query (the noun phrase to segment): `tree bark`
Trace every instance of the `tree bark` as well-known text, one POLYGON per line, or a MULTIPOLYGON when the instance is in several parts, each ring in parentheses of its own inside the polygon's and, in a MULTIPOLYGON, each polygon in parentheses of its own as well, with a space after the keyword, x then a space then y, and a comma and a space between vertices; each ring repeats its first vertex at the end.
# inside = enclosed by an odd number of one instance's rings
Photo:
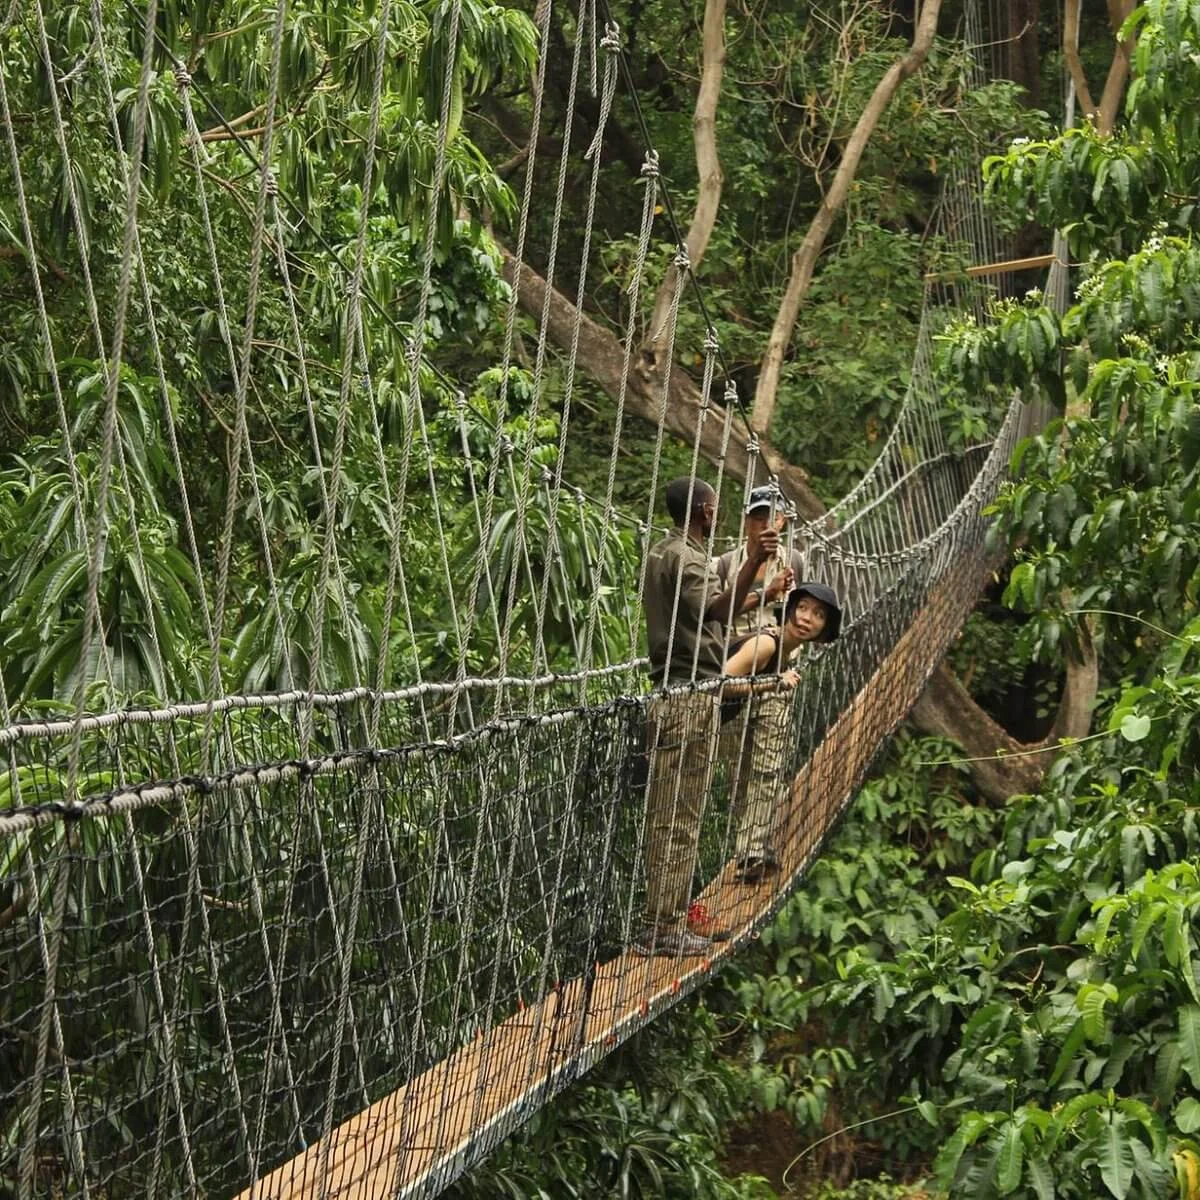
MULTIPOLYGON (((723 181, 716 136, 716 117, 726 55, 724 31, 726 0, 707 0, 703 24, 701 70, 701 78, 692 123, 698 179, 698 189, 696 207, 685 239, 691 270, 697 269, 702 261, 716 221, 720 203, 723 181)), ((666 342, 666 329, 671 305, 678 280, 679 268, 671 264, 657 292, 648 334, 642 350, 656 363, 666 342)))
POLYGON ((773 417, 784 356, 794 328, 800 306, 811 284, 817 260, 836 217, 844 205, 869 140, 902 83, 919 70, 925 61, 935 34, 942 0, 924 0, 910 50, 889 68, 875 88, 844 149, 837 172, 801 245, 793 257, 790 277, 771 332, 758 381, 752 414, 752 425, 762 435, 768 431, 773 417))
MULTIPOLYGON (((1135 39, 1131 36, 1117 43, 1097 112, 1097 127, 1099 132, 1105 135, 1111 134, 1119 112, 1129 74, 1135 39)), ((1108 0, 1109 14, 1114 33, 1119 33, 1122 25, 1134 9, 1135 0, 1108 0)))
MULTIPOLYGON (((1106 136, 1112 133, 1120 107, 1129 73, 1135 39, 1131 36, 1118 43, 1114 51, 1099 104, 1093 101, 1078 52, 1081 0, 1065 0, 1063 31, 1063 52, 1076 92, 1076 96, 1082 112, 1095 123, 1097 131, 1106 136)), ((1107 0, 1109 23, 1114 35, 1118 34, 1124 22, 1134 10, 1136 0, 1107 0)))
MULTIPOLYGON (((625 401, 627 411, 657 426, 661 416, 666 430, 692 445, 700 415, 702 395, 695 382, 683 370, 673 368, 664 406, 663 384, 666 364, 634 356, 629 373, 625 401)), ((620 394, 625 350, 616 336, 583 313, 557 289, 552 289, 546 337, 563 349, 572 345, 575 323, 579 320, 578 364, 615 400, 620 394)), ((825 513, 825 506, 810 486, 807 475, 760 441, 760 455, 805 519, 816 519, 825 513)), ((526 264, 518 264, 507 249, 501 246, 504 277, 517 291, 519 305, 532 317, 541 320, 546 292, 546 280, 526 264)), ((721 462, 726 409, 710 400, 709 412, 701 424, 700 453, 709 463, 721 462)), ((734 424, 724 456, 724 473, 744 480, 749 466, 746 431, 734 424)))
POLYGON ((1039 46, 1040 0, 1011 0, 1008 10, 1007 45, 1007 77, 1025 90, 1027 102, 1036 108, 1041 102, 1041 86, 1039 46))
POLYGON ((944 661, 936 668, 909 718, 923 734, 946 738, 963 746, 972 783, 983 798, 993 805, 1001 805, 1012 795, 1037 791, 1054 757, 1053 749, 1062 743, 1088 736, 1098 684, 1098 662, 1093 643, 1085 632, 1078 654, 1068 653, 1063 691, 1055 719, 1048 736, 1034 743, 1018 742, 983 710, 944 661))
POLYGON ((1096 110, 1078 52, 1081 0, 1065 0, 1063 28, 1063 53, 1075 90, 1076 97, 1082 113, 1089 117, 1094 115, 1096 110))

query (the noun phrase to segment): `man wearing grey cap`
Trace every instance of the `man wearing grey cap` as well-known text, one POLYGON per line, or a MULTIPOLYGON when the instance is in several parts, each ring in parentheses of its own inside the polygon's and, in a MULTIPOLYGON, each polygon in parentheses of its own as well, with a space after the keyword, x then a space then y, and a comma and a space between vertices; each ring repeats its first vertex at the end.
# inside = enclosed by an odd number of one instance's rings
MULTIPOLYGON (((748 883, 759 883, 779 869, 772 842, 776 798, 781 787, 789 721, 790 695, 780 692, 764 692, 754 695, 720 731, 718 759, 730 765, 730 787, 736 830, 735 850, 738 880, 748 883)), ((761 565, 730 628, 733 635, 749 635, 781 622, 781 607, 795 581, 803 576, 803 559, 797 551, 788 551, 781 536, 776 554, 761 565)), ((794 510, 776 483, 755 487, 747 498, 743 521, 744 543, 721 556, 717 564, 717 582, 723 590, 737 577, 747 558, 747 547, 756 543, 767 528, 781 534, 794 510)))
POLYGON ((804 574, 802 558, 798 551, 787 549, 782 534, 793 511, 790 503, 776 484, 769 483, 755 488, 750 492, 744 509, 743 526, 743 543, 722 555, 717 562, 718 581, 724 588, 730 579, 735 578, 746 559, 748 545, 766 529, 774 529, 781 535, 775 556, 759 568, 750 590, 730 629, 736 635, 746 635, 780 622, 782 605, 790 589, 804 574))

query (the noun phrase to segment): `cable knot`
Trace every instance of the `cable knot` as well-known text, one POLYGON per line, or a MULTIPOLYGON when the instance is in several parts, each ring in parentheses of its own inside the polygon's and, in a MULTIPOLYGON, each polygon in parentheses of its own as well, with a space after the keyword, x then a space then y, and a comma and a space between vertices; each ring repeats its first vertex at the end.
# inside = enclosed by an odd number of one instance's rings
POLYGON ((601 48, 613 54, 619 52, 621 48, 621 34, 619 24, 614 21, 607 21, 605 28, 605 34, 600 41, 601 48))
POLYGON ((703 348, 706 355, 714 355, 718 353, 720 349, 719 339, 714 329, 710 326, 707 331, 703 343, 703 348))
POLYGON ((675 268, 681 271, 690 271, 691 266, 690 259, 690 255, 686 245, 684 244, 679 246, 673 260, 673 264, 675 268))
POLYGON ((746 452, 748 457, 757 457, 760 453, 760 443, 757 433, 750 433, 746 439, 746 452))
POLYGON ((501 434, 498 439, 497 444, 498 449, 501 455, 507 457, 512 455, 515 449, 514 443, 511 437, 506 434, 501 434))
POLYGON ((724 399, 726 406, 731 407, 736 405, 738 401, 738 394, 736 386, 732 381, 727 380, 724 389, 724 399))
POLYGON ((640 175, 647 180, 657 179, 660 174, 659 155, 657 151, 649 148, 646 152, 644 161, 641 167, 640 175))
POLYGON ((174 69, 174 75, 177 88, 182 92, 190 88, 192 83, 192 78, 190 73, 183 64, 177 64, 174 69))
POLYGON ((571 489, 574 495, 577 504, 582 508, 586 503, 586 496, 580 488, 576 486, 571 489))
POLYGON ((550 487, 554 479, 554 474, 548 465, 543 464, 541 470, 541 481, 545 486, 550 487))
POLYGON ((457 411, 461 413, 465 411, 467 407, 467 400, 465 394, 462 390, 456 390, 454 397, 454 405, 457 411))
POLYGON ((267 197, 274 198, 278 196, 278 181, 274 169, 268 169, 265 175, 264 187, 267 197))

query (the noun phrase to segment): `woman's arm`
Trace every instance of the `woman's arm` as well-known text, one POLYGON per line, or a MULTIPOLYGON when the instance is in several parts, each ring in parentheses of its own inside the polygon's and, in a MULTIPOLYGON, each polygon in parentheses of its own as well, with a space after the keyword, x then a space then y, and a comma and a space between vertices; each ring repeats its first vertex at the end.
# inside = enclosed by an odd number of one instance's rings
POLYGON ((747 676, 755 674, 760 670, 771 666, 778 657, 779 647, 778 634, 773 631, 759 633, 748 638, 726 661, 724 668, 724 674, 734 676, 747 676))

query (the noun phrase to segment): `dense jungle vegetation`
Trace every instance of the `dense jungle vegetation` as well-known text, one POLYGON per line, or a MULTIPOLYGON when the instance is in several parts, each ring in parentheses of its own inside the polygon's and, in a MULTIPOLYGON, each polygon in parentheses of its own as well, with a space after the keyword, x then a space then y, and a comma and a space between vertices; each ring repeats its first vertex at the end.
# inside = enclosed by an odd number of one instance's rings
MULTIPOLYGON (((810 877, 758 943, 701 995, 639 1035, 448 1193, 466 1197, 819 1197, 823 1200, 1200 1197, 1200 614, 1200 247, 1200 6, 1180 0, 1021 0, 996 7, 995 79, 979 82, 960 38, 965 5, 944 0, 932 45, 883 108, 818 252, 775 377, 764 384, 764 348, 797 271, 792 257, 830 194, 853 133, 886 71, 912 50, 919 5, 885 0, 659 4, 613 3, 645 120, 684 220, 713 190, 697 159, 692 117, 715 22, 723 72, 710 114, 720 204, 694 261, 742 399, 766 417, 760 433, 811 511, 845 491, 872 461, 906 392, 926 273, 941 262, 928 236, 945 164, 982 145, 990 211, 1018 254, 1042 253, 1054 228, 1068 237, 1073 293, 1061 314, 1035 289, 945 333, 937 354, 947 393, 985 405, 1014 391, 1052 403, 1057 418, 1023 447, 994 517, 1005 567, 810 877), (1066 74, 1081 85, 1079 124, 1060 133, 1066 74)), ((374 458, 377 425, 393 466, 415 436, 406 353, 428 219, 448 6, 438 0, 393 5, 376 196, 360 193, 377 6, 298 0, 289 7, 276 161, 279 194, 296 207, 277 223, 306 313, 336 332, 346 284, 331 255, 351 256, 365 220, 373 307, 362 335, 379 402, 352 406, 341 467, 344 590, 320 569, 321 481, 306 469, 309 413, 295 398, 308 388, 328 443, 336 426, 345 330, 297 361, 284 291, 268 277, 259 304, 254 402, 240 431, 226 317, 213 299, 198 182, 206 179, 229 313, 246 306, 256 179, 232 134, 196 101, 201 140, 186 136, 176 78, 162 59, 151 88, 139 236, 163 283, 131 292, 129 328, 156 314, 159 340, 129 337, 120 376, 118 482, 99 490, 104 327, 121 286, 123 179, 112 167, 106 85, 128 140, 142 53, 135 10, 118 0, 98 1, 124 39, 109 45, 110 81, 83 66, 95 52, 87 6, 45 5, 45 44, 67 89, 74 172, 64 173, 49 90, 27 27, 0 23, 0 127, 0 667, 6 712, 67 710, 82 676, 90 709, 203 695, 215 671, 229 690, 266 691, 311 682, 303 649, 320 633, 329 685, 355 680, 389 648, 393 680, 443 676, 458 659, 438 563, 448 545, 457 571, 483 553, 510 579, 512 512, 525 505, 561 545, 546 632, 553 669, 572 664, 571 615, 584 609, 593 553, 636 575, 633 523, 606 526, 593 506, 546 507, 540 488, 501 478, 493 528, 479 531, 464 501, 476 451, 500 434, 551 468, 559 462, 560 417, 550 406, 528 417, 536 369, 562 384, 563 346, 538 367, 534 319, 520 316, 517 364, 504 380, 501 356, 543 7, 464 0, 444 201, 438 207, 425 345, 471 402, 462 423, 447 379, 429 370, 418 382, 436 490, 413 478, 404 564, 415 638, 385 625, 388 548, 374 458), (226 463, 235 437, 254 447, 255 502, 275 545, 283 624, 254 553, 231 561, 229 635, 213 663, 197 598, 227 515, 226 463), (96 646, 84 652, 89 520, 101 501, 109 508, 96 646), (164 436, 162 403, 175 412, 178 444, 164 436), (58 374, 48 372, 43 328, 51 328, 58 374), (94 307, 78 273, 86 243, 94 307), (180 474, 192 484, 190 512, 177 501, 180 474)), ((259 119, 271 11, 249 0, 163 0, 158 27, 196 82, 241 129, 259 119)), ((601 177, 588 314, 609 332, 625 326, 644 157, 637 112, 618 92, 601 177)), ((571 106, 567 67, 582 5, 550 10, 538 171, 590 142, 599 113, 590 94, 571 106)), ((585 355, 562 470, 588 494, 604 494, 613 397, 585 355)), ((648 431, 635 395, 617 466, 616 499, 632 521, 645 516, 648 431)), ((638 648, 621 595, 602 596, 599 632, 613 661, 638 648)), ((553 229, 540 208, 528 227, 525 263, 544 272, 553 229)), ((486 674, 499 650, 482 620, 470 644, 470 667, 486 674)), ((582 226, 587 172, 578 153, 565 219, 582 226)), ((653 243, 651 279, 669 282, 672 245, 653 243)), ((690 353, 703 337, 696 312, 683 312, 679 341, 690 353)), ((534 667, 534 637, 515 637, 510 666, 534 667)), ((653 287, 639 316, 653 366, 653 287)), ((666 466, 687 470, 691 450, 680 440, 666 466)), ((529 634, 538 615, 517 597, 518 625, 529 634)), ((947 419, 979 417, 960 401, 947 419)))

